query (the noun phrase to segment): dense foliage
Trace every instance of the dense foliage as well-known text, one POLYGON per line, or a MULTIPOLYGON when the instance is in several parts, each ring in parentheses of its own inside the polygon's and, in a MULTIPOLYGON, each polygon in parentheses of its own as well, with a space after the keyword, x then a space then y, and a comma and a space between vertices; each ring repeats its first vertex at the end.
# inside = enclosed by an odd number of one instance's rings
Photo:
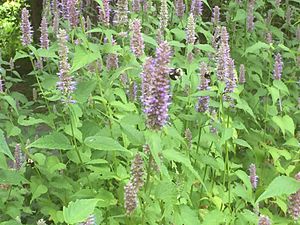
MULTIPOLYGON (((20 10, 22 37, 12 33, 15 40, 21 40, 23 47, 10 62, 0 60, 0 224, 112 224, 174 224, 178 225, 217 224, 283 224, 298 224, 300 215, 300 168, 299 164, 300 112, 299 84, 300 64, 300 6, 298 0, 251 0, 247 1, 157 0, 97 0, 93 1, 61 0, 45 0, 42 14, 40 43, 32 43, 33 32, 30 17, 30 8, 20 10), (28 74, 18 74, 14 65, 20 59, 31 62, 33 70, 28 74), (29 76, 36 80, 33 85, 24 87, 29 76)), ((4 21, 11 21, 16 26, 15 19, 10 16, 4 21)), ((17 71, 28 71, 27 67, 17 71)))

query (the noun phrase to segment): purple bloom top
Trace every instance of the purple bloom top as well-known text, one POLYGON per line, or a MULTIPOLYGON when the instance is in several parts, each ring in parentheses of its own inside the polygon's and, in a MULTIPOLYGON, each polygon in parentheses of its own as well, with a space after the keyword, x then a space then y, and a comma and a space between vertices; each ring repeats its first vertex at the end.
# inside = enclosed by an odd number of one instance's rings
POLYGON ((48 49, 49 45, 48 30, 48 26, 46 17, 43 17, 41 23, 40 27, 41 33, 40 40, 40 44, 42 48, 48 49))
POLYGON ((218 25, 219 24, 220 16, 220 10, 219 6, 215 6, 213 9, 212 15, 212 19, 211 20, 214 25, 218 25))
POLYGON ((159 46, 156 51, 156 58, 154 59, 150 58, 145 62, 142 74, 142 101, 144 108, 144 112, 147 117, 147 126, 151 129, 155 130, 159 130, 167 123, 168 117, 168 107, 170 103, 170 95, 169 91, 170 87, 169 80, 167 74, 169 73, 170 69, 168 65, 170 63, 171 55, 171 48, 167 42, 161 42, 159 46))
MULTIPOLYGON (((204 91, 209 90, 209 83, 210 81, 208 77, 207 79, 207 74, 209 74, 209 71, 206 63, 202 62, 200 65, 200 78, 199 91, 204 91)), ((208 96, 200 96, 198 99, 198 104, 197 108, 198 112, 204 112, 208 111, 209 107, 209 103, 210 97, 208 96)))
POLYGON ((68 62, 68 53, 69 51, 67 45, 67 39, 68 39, 66 31, 62 29, 61 28, 58 35, 59 51, 59 55, 60 59, 59 66, 59 71, 58 75, 59 77, 59 81, 57 82, 57 86, 58 88, 61 92, 64 97, 63 101, 67 103, 75 103, 71 96, 76 87, 76 83, 73 79, 73 77, 69 75, 70 70, 70 66, 68 62))
POLYGON ((256 174, 256 168, 255 164, 250 164, 249 169, 250 177, 250 181, 253 188, 254 189, 258 188, 257 187, 258 180, 258 176, 256 174))
POLYGON ((110 20, 110 11, 109 0, 104 0, 102 2, 103 4, 103 8, 99 6, 98 8, 100 21, 106 26, 109 26, 110 20))
POLYGON ((276 80, 280 80, 282 75, 283 65, 282 58, 280 54, 281 53, 279 53, 275 55, 275 60, 274 69, 273 73, 275 81, 276 80))
POLYGON ((22 36, 21 38, 23 46, 27 46, 31 44, 32 40, 32 28, 29 19, 29 11, 25 8, 22 9, 21 26, 22 36))
POLYGON ((203 8, 202 4, 203 6, 202 0, 192 0, 191 7, 191 14, 192 12, 195 17, 198 16, 202 15, 203 8))
POLYGON ((183 1, 184 0, 176 0, 175 3, 176 15, 179 17, 183 17, 185 10, 185 5, 183 1))
POLYGON ((168 9, 167 0, 161 0, 161 5, 159 18, 160 22, 160 29, 163 30, 167 27, 169 18, 168 13, 168 9))
POLYGON ((187 26, 186 35, 187 43, 190 44, 194 44, 194 43, 196 39, 195 27, 196 25, 195 23, 193 14, 191 13, 189 16, 187 26))
POLYGON ((137 57, 139 57, 143 55, 144 53, 144 43, 141 32, 141 23, 139 19, 134 19, 131 24, 131 30, 132 34, 130 42, 131 50, 135 55, 137 57))

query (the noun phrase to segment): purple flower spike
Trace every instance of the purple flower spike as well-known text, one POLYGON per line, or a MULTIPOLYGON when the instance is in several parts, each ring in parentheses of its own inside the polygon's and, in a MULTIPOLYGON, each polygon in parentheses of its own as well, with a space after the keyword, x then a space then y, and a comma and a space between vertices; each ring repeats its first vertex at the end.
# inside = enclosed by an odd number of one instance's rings
MULTIPOLYGON (((118 64, 118 55, 113 53, 112 53, 108 54, 108 55, 106 59, 106 64, 107 70, 110 70, 115 69, 119 67, 118 64)), ((116 43, 114 39, 112 37, 112 45, 115 45, 116 43)))
POLYGON ((24 158, 23 153, 22 153, 20 144, 16 144, 14 154, 15 161, 14 164, 14 169, 19 170, 20 170, 21 167, 24 161, 24 158))
POLYGON ((182 17, 183 17, 185 10, 185 5, 183 1, 184 0, 176 0, 175 3, 176 15, 181 18, 182 17))
POLYGON ((70 23, 70 24, 72 27, 76 27, 78 25, 79 21, 79 10, 77 8, 77 0, 68 0, 68 19, 70 23))
POLYGON ((64 97, 63 102, 70 103, 75 103, 75 102, 72 97, 72 93, 74 92, 76 86, 76 82, 74 81, 72 75, 71 77, 69 73, 70 71, 70 66, 68 62, 68 53, 69 51, 67 45, 67 39, 68 39, 66 31, 62 29, 61 28, 58 35, 59 51, 59 55, 60 59, 59 66, 59 73, 58 71, 59 80, 57 83, 57 87, 61 92, 64 97))
POLYGON ((191 7, 191 12, 195 17, 197 16, 201 16, 202 14, 203 8, 203 4, 202 0, 192 0, 191 7))
MULTIPOLYGON (((205 91, 209 90, 209 82, 210 82, 208 78, 206 78, 207 74, 209 74, 208 68, 206 63, 202 62, 200 65, 200 84, 198 90, 201 91, 205 91)), ((206 112, 209 108, 209 103, 210 97, 208 96, 200 96, 198 99, 197 111, 200 112, 206 112)))
POLYGON ((159 130, 167 123, 168 117, 168 107, 170 103, 170 95, 169 90, 170 86, 169 82, 170 82, 167 76, 170 70, 168 64, 170 63, 171 55, 171 48, 167 42, 161 42, 159 46, 156 51, 156 58, 154 59, 150 58, 145 62, 142 74, 142 101, 145 113, 147 117, 147 126, 151 129, 155 130, 159 130))
POLYGON ((282 58, 280 54, 281 53, 279 53, 275 55, 275 60, 274 69, 273 73, 275 81, 276 80, 280 80, 282 75, 283 65, 282 58))
POLYGON ((191 13, 188 19, 186 34, 187 43, 193 45, 196 39, 195 27, 196 25, 195 23, 193 14, 191 13))
POLYGON ((137 207, 138 205, 137 191, 134 185, 130 182, 126 185, 125 184, 124 191, 125 192, 124 197, 125 207, 126 213, 130 215, 137 207))
POLYGON ((2 78, 0 75, 0 93, 3 93, 4 91, 4 87, 2 78))
POLYGON ((137 153, 132 163, 131 168, 131 177, 132 181, 131 181, 133 185, 137 191, 143 187, 144 183, 144 178, 143 180, 144 172, 144 163, 142 158, 140 154, 138 153, 137 153))
POLYGON ((49 45, 48 30, 48 26, 46 17, 43 17, 41 23, 40 27, 41 33, 40 40, 40 44, 42 48, 48 49, 49 45))
POLYGON ((250 181, 253 189, 256 189, 257 187, 258 180, 258 176, 256 174, 256 168, 255 164, 250 164, 249 169, 250 177, 250 181))
MULTIPOLYGON (((300 218, 300 188, 297 192, 289 196, 289 203, 288 212, 292 218, 296 221, 300 218)), ((295 175, 295 179, 300 182, 300 172, 299 172, 295 175)))
POLYGON ((242 64, 240 65, 239 78, 239 82, 240 84, 244 84, 246 82, 245 73, 245 68, 244 64, 242 64))
POLYGON ((251 32, 254 30, 254 12, 255 0, 252 0, 248 2, 247 17, 247 29, 250 33, 251 32))
POLYGON ((128 22, 128 0, 118 0, 117 5, 117 11, 116 18, 117 24, 121 25, 123 24, 127 24, 128 22))
POLYGON ((23 46, 27 46, 31 44, 32 42, 32 28, 29 19, 29 11, 25 8, 23 8, 22 11, 21 26, 22 36, 21 38, 23 46))
POLYGON ((217 26, 219 24, 220 20, 220 10, 219 6, 215 6, 213 9, 212 18, 211 20, 214 25, 217 26))
POLYGON ((132 8, 133 12, 139 12, 141 9, 141 1, 139 0, 132 0, 132 8))
POLYGON ((268 216, 261 215, 259 218, 259 220, 258 225, 271 225, 271 222, 268 216))
POLYGON ((110 22, 110 11, 109 0, 104 0, 102 1, 103 5, 103 8, 99 6, 98 8, 99 14, 99 18, 101 22, 102 23, 106 26, 109 26, 110 22))
POLYGON ((137 57, 139 57, 143 55, 144 53, 144 43, 141 32, 141 23, 139 19, 134 19, 131 24, 131 30, 132 34, 130 42, 131 50, 135 55, 137 57))
POLYGON ((160 22, 160 28, 162 31, 166 29, 164 28, 167 28, 169 17, 168 13, 168 9, 167 0, 161 0, 161 5, 159 18, 160 22))

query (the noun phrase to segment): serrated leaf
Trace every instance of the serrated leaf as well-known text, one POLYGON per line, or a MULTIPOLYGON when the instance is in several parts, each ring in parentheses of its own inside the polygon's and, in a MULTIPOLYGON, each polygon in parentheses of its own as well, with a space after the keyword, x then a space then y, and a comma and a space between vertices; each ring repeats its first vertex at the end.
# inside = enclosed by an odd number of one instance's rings
POLYGON ((10 159, 15 160, 7 144, 6 140, 4 136, 4 132, 0 129, 0 152, 1 152, 9 157, 10 159))
POLYGON ((32 197, 30 203, 32 203, 32 201, 39 197, 43 194, 47 192, 48 190, 48 188, 44 185, 41 184, 37 186, 35 190, 32 190, 32 197))
POLYGON ((27 148, 32 148, 51 149, 64 150, 68 150, 73 148, 68 139, 65 135, 62 134, 57 132, 53 132, 53 133, 40 138, 34 142, 30 144, 27 148))
POLYGON ((2 96, 2 99, 6 100, 8 104, 12 107, 17 114, 19 114, 18 111, 16 104, 16 102, 11 96, 5 95, 7 96, 2 96))
POLYGON ((300 182, 293 178, 285 176, 278 176, 280 177, 276 177, 269 185, 266 189, 265 192, 262 193, 256 201, 256 203, 260 203, 259 202, 269 198, 282 196, 283 195, 288 195, 292 194, 296 192, 300 189, 300 182))
POLYGON ((90 81, 85 81, 78 83, 78 84, 74 93, 76 99, 79 103, 83 103, 87 101, 90 95, 95 88, 97 84, 97 81, 93 80, 88 80, 90 81))
POLYGON ((86 145, 91 148, 98 150, 111 151, 116 151, 131 152, 122 146, 115 140, 111 138, 103 136, 94 136, 90 137, 87 137, 84 141, 85 145, 86 145))
POLYGON ((23 182, 27 182, 27 180, 22 176, 17 172, 19 171, 11 170, 0 169, 0 183, 3 184, 20 185, 22 181, 23 182))
POLYGON ((258 42, 247 48, 244 54, 245 55, 247 55, 249 53, 259 53, 259 50, 264 49, 269 49, 270 47, 271 46, 267 44, 259 41, 260 42, 258 42))
POLYGON ((197 211, 193 210, 187 206, 182 206, 180 212, 181 210, 181 217, 184 223, 184 225, 200 225, 200 223, 197 213, 197 211))
POLYGON ((245 19, 247 16, 246 12, 244 12, 246 11, 242 9, 238 9, 236 14, 233 20, 233 22, 237 21, 241 21, 245 20, 245 19))
POLYGON ((26 116, 21 115, 18 119, 18 123, 23 126, 30 126, 42 123, 47 123, 44 120, 40 119, 38 119, 31 117, 26 118, 26 116))
POLYGON ((182 163, 184 165, 188 168, 191 172, 201 183, 204 187, 205 190, 207 190, 205 184, 204 184, 202 179, 196 171, 191 164, 190 160, 184 155, 181 153, 177 151, 171 149, 169 150, 163 151, 163 154, 166 159, 171 160, 182 163))
POLYGON ((81 200, 77 200, 74 202, 70 202, 68 206, 69 207, 63 207, 63 213, 64 219, 67 224, 75 224, 81 222, 82 222, 87 219, 89 215, 93 214, 95 208, 97 203, 100 199, 79 199, 81 200))
POLYGON ((242 146, 246 147, 250 149, 252 149, 252 147, 248 144, 249 143, 244 140, 240 139, 234 139, 234 143, 235 143, 242 146))
POLYGON ((73 62, 72 67, 70 71, 70 73, 72 73, 91 63, 101 57, 100 53, 98 52, 91 52, 87 50, 81 46, 76 46, 75 49, 74 59, 73 62))
POLYGON ((154 45, 153 46, 157 47, 157 43, 156 43, 155 39, 145 34, 142 34, 143 38, 146 44, 147 43, 154 45))
POLYGON ((201 51, 208 52, 215 52, 215 50, 211 45, 207 44, 196 44, 195 47, 200 49, 201 51))

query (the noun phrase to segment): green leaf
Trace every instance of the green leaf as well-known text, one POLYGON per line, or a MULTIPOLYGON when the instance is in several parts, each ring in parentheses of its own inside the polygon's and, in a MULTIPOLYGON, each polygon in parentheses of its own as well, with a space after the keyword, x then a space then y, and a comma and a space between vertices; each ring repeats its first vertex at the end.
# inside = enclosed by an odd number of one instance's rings
POLYGON ((7 144, 6 140, 4 136, 4 132, 0 129, 0 152, 1 152, 8 156, 10 159, 15 160, 7 144))
POLYGON ((264 49, 268 49, 271 47, 267 44, 265 43, 258 41, 260 42, 258 42, 251 46, 247 48, 244 54, 245 55, 247 55, 249 53, 259 53, 259 50, 264 49))
POLYGON ((240 139, 234 139, 234 143, 235 143, 242 146, 246 147, 250 149, 252 149, 252 147, 248 144, 249 143, 244 140, 240 139))
POLYGON ((245 20, 247 16, 245 10, 241 9, 238 9, 236 14, 233 20, 233 22, 240 21, 241 21, 245 20))
POLYGON ((186 166, 197 179, 201 182, 204 187, 205 190, 207 190, 205 184, 204 184, 202 179, 196 171, 191 164, 190 160, 184 155, 181 153, 177 151, 170 149, 169 150, 163 151, 163 154, 166 159, 171 160, 182 163, 182 164, 186 166))
POLYGON ((216 225, 223 224, 225 219, 224 213, 219 211, 220 210, 214 209, 216 210, 213 210, 209 212, 205 216, 203 220, 203 221, 202 225, 212 225, 212 224, 216 225))
POLYGON ((47 192, 48 190, 48 189, 45 185, 41 184, 39 185, 34 189, 36 190, 31 190, 32 192, 32 197, 30 202, 31 204, 33 200, 39 197, 43 194, 47 192))
POLYGON ((87 137, 84 141, 85 145, 86 145, 91 148, 98 150, 111 151, 117 151, 130 152, 132 155, 131 151, 128 150, 122 146, 115 140, 111 138, 103 136, 90 136, 92 137, 87 137))
POLYGON ((44 120, 40 119, 38 119, 31 117, 26 118, 26 116, 22 115, 18 118, 18 123, 23 126, 30 126, 42 123, 47 123, 44 120))
POLYGON ((95 88, 97 84, 97 81, 95 80, 88 80, 90 81, 85 81, 78 83, 78 85, 76 87, 76 91, 74 93, 76 99, 79 103, 83 103, 87 101, 90 95, 95 88))
POLYGON ((146 44, 147 43, 151 44, 155 47, 157 47, 157 43, 156 43, 155 39, 154 39, 151 37, 145 34, 142 34, 143 38, 146 44))
POLYGON ((145 140, 142 132, 138 130, 134 127, 127 124, 121 122, 121 128, 122 130, 125 134, 131 143, 131 144, 139 146, 144 144, 145 142, 145 140))
POLYGON ((296 180, 293 178, 285 176, 278 176, 280 177, 276 177, 269 185, 266 189, 265 192, 262 193, 256 201, 256 204, 266 199, 274 197, 278 197, 282 195, 288 195, 292 194, 296 192, 300 189, 300 182, 296 180))
POLYGON ((65 135, 62 134, 57 132, 53 132, 53 133, 40 138, 34 142, 30 144, 27 148, 32 148, 32 147, 36 148, 47 149, 53 149, 64 150, 68 150, 73 148, 68 139, 65 135))
POLYGON ((75 49, 75 51, 73 63, 70 73, 72 73, 91 63, 101 57, 100 53, 98 52, 91 52, 85 49, 84 47, 80 46, 76 46, 75 49))
POLYGON ((16 104, 16 102, 11 96, 5 95, 7 96, 2 96, 2 99, 6 100, 8 104, 12 107, 17 114, 19 114, 18 111, 16 104))
POLYGON ((274 86, 285 93, 285 94, 289 94, 289 91, 287 87, 282 80, 274 80, 273 83, 274 86))
POLYGON ((255 119, 255 116, 252 110, 248 104, 247 101, 246 101, 243 99, 238 99, 238 101, 236 105, 236 109, 237 108, 241 109, 246 112, 250 115, 255 119))
POLYGON ((290 134, 294 135, 295 127, 294 121, 293 120, 290 116, 286 115, 282 118, 283 120, 285 130, 289 132, 290 134))
POLYGON ((184 225, 200 225, 200 223, 197 213, 197 211, 193 210, 187 206, 186 207, 185 205, 181 207, 181 217, 184 223, 184 225))
POLYGON ((195 47, 200 49, 201 51, 208 52, 215 52, 215 50, 211 45, 207 44, 196 44, 195 47))
POLYGON ((97 203, 100 199, 79 199, 81 200, 77 200, 74 202, 70 202, 68 206, 69 207, 63 207, 63 213, 64 219, 67 224, 74 224, 82 222, 86 220, 89 216, 89 215, 93 214, 94 211, 97 203))
POLYGON ((294 135, 295 127, 295 125, 292 118, 290 116, 286 115, 282 117, 280 116, 276 116, 272 117, 272 120, 277 124, 275 125, 279 126, 283 134, 284 135, 285 135, 285 131, 287 131, 291 134, 294 135))
POLYGON ((19 172, 14 170, 8 169, 10 170, 0 169, 0 183, 3 184, 19 185, 26 182, 27 183, 26 179, 18 173, 19 172))

